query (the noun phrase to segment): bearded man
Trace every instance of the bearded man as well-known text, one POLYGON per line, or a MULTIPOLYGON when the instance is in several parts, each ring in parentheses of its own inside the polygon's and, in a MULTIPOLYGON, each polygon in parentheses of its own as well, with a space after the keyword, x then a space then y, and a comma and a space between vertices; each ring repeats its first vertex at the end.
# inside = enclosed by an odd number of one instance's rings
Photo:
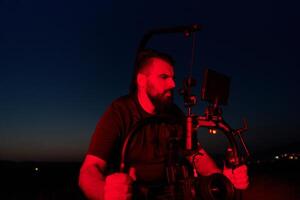
MULTIPOLYGON (((178 152, 184 148, 185 122, 185 117, 182 111, 173 102, 173 91, 175 87, 174 72, 174 63, 171 57, 163 53, 152 50, 143 50, 138 55, 129 94, 114 100, 100 119, 93 134, 89 148, 80 171, 79 181, 79 185, 88 199, 99 200, 112 200, 116 199, 121 200, 140 199, 162 199, 168 187, 168 174, 166 168, 170 161, 175 159, 182 164, 191 164, 190 159, 173 152, 173 159, 170 155, 170 146, 178 152), (144 120, 156 116, 168 116, 173 119, 171 123, 149 123, 136 132, 130 141, 126 157, 127 171, 129 173, 120 172, 120 160, 122 148, 126 139, 136 125, 144 120), (135 194, 136 190, 132 189, 134 184, 141 190, 136 192, 143 194, 135 194)), ((200 149, 194 164, 198 173, 203 176, 207 176, 217 173, 223 173, 217 166, 211 157, 202 149, 200 149)), ((247 167, 244 165, 237 168, 231 173, 224 173, 229 179, 237 189, 245 189, 248 185, 247 167)))

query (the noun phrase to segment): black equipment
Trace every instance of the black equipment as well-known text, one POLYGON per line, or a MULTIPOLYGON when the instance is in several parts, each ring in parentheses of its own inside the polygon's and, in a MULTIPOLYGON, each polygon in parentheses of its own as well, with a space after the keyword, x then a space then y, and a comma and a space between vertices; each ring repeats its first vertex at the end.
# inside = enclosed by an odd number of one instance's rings
MULTIPOLYGON (((209 103, 202 115, 197 115, 192 113, 192 107, 197 104, 197 96, 192 93, 192 89, 196 84, 196 80, 190 75, 184 80, 183 87, 179 92, 183 97, 185 106, 187 110, 186 119, 186 130, 185 151, 186 155, 195 155, 199 147, 196 137, 197 130, 201 127, 205 127, 212 131, 216 129, 220 130, 225 135, 228 140, 228 147, 226 151, 226 163, 227 167, 235 168, 240 165, 245 161, 241 154, 238 143, 242 145, 247 158, 250 155, 241 134, 249 128, 245 120, 244 126, 238 129, 234 129, 223 119, 221 105, 227 105, 228 101, 230 85, 230 78, 225 75, 209 69, 204 69, 204 76, 200 94, 201 100, 209 103)), ((197 173, 191 174, 185 167, 178 167, 177 162, 170 162, 166 169, 169 183, 168 192, 163 199, 178 200, 242 200, 241 191, 236 190, 227 178, 221 174, 215 174, 208 177, 200 177, 197 173), (178 173, 182 175, 178 178, 178 173)), ((195 32, 201 30, 203 26, 197 25, 183 26, 169 28, 155 29, 146 33, 140 43, 138 50, 144 49, 147 43, 153 35, 169 33, 184 33, 185 36, 189 36, 195 32)), ((161 121, 168 123, 174 123, 168 118, 157 118, 153 117, 146 120, 136 125, 125 140, 122 150, 120 170, 125 171, 128 166, 126 166, 126 154, 128 145, 137 130, 146 124, 161 121)))

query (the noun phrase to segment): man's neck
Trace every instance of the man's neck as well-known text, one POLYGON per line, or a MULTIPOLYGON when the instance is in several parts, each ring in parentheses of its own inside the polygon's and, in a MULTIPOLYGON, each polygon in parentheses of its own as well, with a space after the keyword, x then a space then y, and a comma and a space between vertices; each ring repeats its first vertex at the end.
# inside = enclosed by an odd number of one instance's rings
POLYGON ((155 106, 154 106, 149 98, 146 93, 138 91, 137 93, 138 101, 141 106, 144 110, 146 112, 150 114, 155 114, 155 106))

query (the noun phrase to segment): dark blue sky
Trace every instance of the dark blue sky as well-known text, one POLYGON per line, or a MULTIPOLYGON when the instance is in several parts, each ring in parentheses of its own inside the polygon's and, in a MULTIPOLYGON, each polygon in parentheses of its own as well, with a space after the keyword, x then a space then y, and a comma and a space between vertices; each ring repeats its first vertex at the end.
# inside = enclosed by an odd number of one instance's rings
MULTIPOLYGON (((234 127, 240 127, 242 117, 248 118, 250 129, 246 136, 248 145, 253 152, 287 145, 293 142, 300 142, 298 127, 299 97, 300 36, 298 4, 289 2, 263 1, 239 2, 209 1, 130 1, 131 3, 124 1, 59 1, 15 0, 13 1, 0 1, 0 159, 19 160, 81 160, 88 146, 91 135, 99 118, 111 101, 121 95, 126 94, 131 76, 132 67, 137 46, 145 31, 153 28, 180 25, 203 24, 205 28, 196 35, 196 58, 193 74, 201 83, 201 74, 204 67, 209 67, 232 77, 231 91, 229 105, 223 109, 225 118, 234 127)), ((176 69, 178 80, 177 85, 181 86, 181 80, 187 73, 191 56, 191 40, 177 34, 152 38, 148 46, 169 53, 177 60, 176 69)), ((207 147, 217 145, 223 138, 214 137, 202 132, 207 147)), ((203 112, 204 102, 193 110, 199 114, 203 112)), ((181 98, 176 98, 177 103, 182 106, 181 98)), ((200 83, 194 92, 199 91, 200 83)))

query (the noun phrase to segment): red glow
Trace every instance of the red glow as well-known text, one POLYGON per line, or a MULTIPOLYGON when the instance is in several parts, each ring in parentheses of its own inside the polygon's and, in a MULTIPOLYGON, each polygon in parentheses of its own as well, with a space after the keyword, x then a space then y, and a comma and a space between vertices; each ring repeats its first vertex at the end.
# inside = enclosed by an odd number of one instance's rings
POLYGON ((154 114, 155 110, 155 106, 153 104, 153 99, 157 100, 164 103, 172 101, 173 93, 173 89, 175 88, 174 73, 173 66, 167 62, 159 58, 152 58, 150 64, 146 68, 146 69, 139 73, 137 77, 138 95, 139 101, 144 110, 150 113, 154 114), (149 99, 152 98, 152 100, 149 99))

